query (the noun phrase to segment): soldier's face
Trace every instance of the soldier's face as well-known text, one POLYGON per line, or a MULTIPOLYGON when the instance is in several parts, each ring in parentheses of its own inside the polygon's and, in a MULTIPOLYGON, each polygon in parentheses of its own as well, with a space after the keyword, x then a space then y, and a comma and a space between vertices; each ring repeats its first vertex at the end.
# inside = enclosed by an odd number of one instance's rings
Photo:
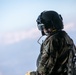
POLYGON ((44 28, 43 30, 46 35, 47 31, 47 30, 44 28))
POLYGON ((49 29, 44 28, 43 30, 45 34, 47 34, 51 33, 52 29, 49 28, 49 29))

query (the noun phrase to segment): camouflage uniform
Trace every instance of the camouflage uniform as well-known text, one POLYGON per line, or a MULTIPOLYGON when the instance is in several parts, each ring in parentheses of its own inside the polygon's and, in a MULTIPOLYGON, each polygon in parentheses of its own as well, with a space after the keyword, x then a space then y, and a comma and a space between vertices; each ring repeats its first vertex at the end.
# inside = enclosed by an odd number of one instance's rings
POLYGON ((41 48, 40 53, 37 60, 37 74, 44 75, 67 75, 67 65, 69 53, 69 51, 71 47, 72 44, 73 46, 73 41, 72 40, 65 31, 59 30, 61 31, 56 31, 51 34, 50 33, 50 37, 49 35, 42 44, 41 48))

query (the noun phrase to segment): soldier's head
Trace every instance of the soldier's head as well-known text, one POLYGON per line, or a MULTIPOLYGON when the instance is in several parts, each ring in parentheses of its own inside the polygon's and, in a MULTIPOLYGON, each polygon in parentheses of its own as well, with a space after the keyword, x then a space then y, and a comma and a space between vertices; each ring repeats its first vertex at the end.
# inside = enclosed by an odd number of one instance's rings
POLYGON ((52 32, 56 30, 60 30, 63 29, 63 19, 61 15, 54 11, 44 11, 42 12, 41 13, 38 17, 36 21, 37 21, 37 25, 39 30, 41 31, 42 35, 45 35, 46 31, 47 33, 52 32), (45 32, 44 33, 44 31, 45 31, 45 32))

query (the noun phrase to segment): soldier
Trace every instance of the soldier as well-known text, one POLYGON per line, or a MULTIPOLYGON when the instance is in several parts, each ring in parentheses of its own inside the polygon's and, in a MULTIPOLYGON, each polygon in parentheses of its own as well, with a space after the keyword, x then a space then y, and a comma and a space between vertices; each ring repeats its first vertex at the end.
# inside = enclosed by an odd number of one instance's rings
POLYGON ((39 30, 41 31, 43 37, 45 34, 47 37, 42 44, 41 47, 40 53, 37 60, 37 68, 36 72, 31 72, 30 74, 45 75, 68 75, 67 70, 68 72, 67 68, 68 70, 67 62, 68 64, 68 59, 70 50, 74 45, 73 41, 67 33, 63 30, 64 26, 63 25, 63 20, 62 16, 55 11, 43 11, 38 17, 36 21, 37 21, 37 25, 39 30))

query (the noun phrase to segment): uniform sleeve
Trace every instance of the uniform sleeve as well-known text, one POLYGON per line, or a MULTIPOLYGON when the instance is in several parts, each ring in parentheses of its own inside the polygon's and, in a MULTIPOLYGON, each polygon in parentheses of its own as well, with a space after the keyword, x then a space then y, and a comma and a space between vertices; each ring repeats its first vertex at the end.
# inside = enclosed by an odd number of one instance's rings
POLYGON ((39 58, 40 56, 40 60, 38 61, 37 72, 41 75, 46 74, 47 69, 46 66, 48 57, 49 59, 48 48, 49 44, 46 45, 48 46, 44 46, 44 51, 41 52, 39 58))
POLYGON ((48 41, 50 42, 46 45, 48 46, 45 46, 44 50, 41 56, 41 61, 40 59, 39 66, 37 68, 38 73, 41 75, 47 75, 45 74, 49 73, 50 70, 50 74, 53 69, 56 62, 57 56, 58 55, 56 49, 57 51, 58 46, 57 46, 58 44, 57 40, 51 40, 53 41, 48 41))
POLYGON ((58 39, 52 39, 52 41, 50 43, 50 56, 49 57, 47 66, 48 72, 50 75, 52 73, 56 62, 58 57, 58 51, 60 47, 60 45, 59 47, 60 43, 58 39))

